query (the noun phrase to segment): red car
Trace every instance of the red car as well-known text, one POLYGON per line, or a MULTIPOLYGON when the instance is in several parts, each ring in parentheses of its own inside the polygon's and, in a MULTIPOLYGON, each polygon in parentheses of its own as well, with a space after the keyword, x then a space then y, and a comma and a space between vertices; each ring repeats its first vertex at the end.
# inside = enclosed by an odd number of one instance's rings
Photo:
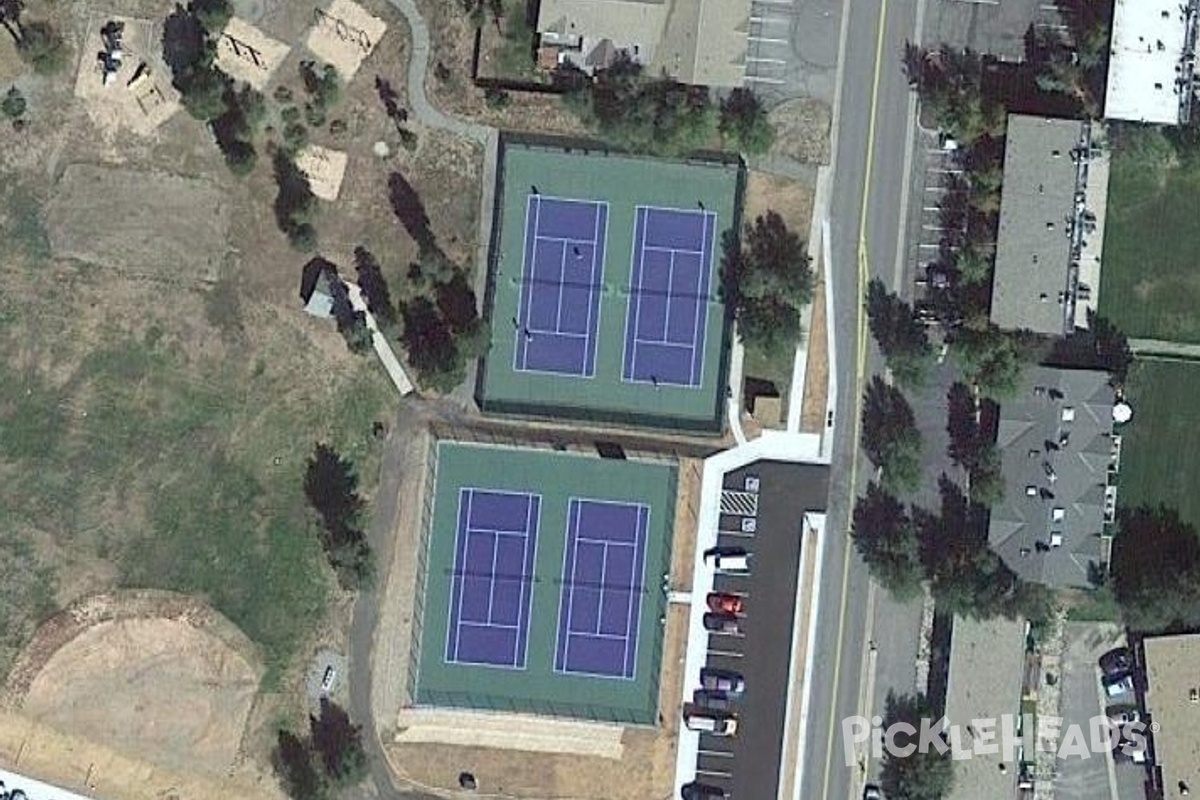
POLYGON ((744 598, 738 595, 715 592, 707 595, 707 605, 714 612, 719 613, 739 615, 744 613, 744 598))

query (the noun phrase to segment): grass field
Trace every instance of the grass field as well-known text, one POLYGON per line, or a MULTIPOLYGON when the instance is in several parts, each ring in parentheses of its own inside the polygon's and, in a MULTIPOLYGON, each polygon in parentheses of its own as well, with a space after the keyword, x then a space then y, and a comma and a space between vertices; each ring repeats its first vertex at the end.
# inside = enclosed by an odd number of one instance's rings
POLYGON ((56 608, 89 593, 120 586, 170 589, 205 597, 259 645, 268 668, 267 684, 277 681, 324 616, 331 583, 302 492, 303 469, 316 440, 328 440, 358 464, 369 490, 379 457, 370 427, 384 414, 390 394, 373 361, 317 354, 300 330, 278 327, 272 314, 230 294, 215 315, 209 289, 128 281, 100 268, 47 263, 33 199, 20 195, 0 233, 3 237, 4 290, 0 298, 0 524, 0 675, 38 622, 56 608))
POLYGON ((416 703, 520 711, 649 725, 655 723, 658 701, 665 597, 658 584, 669 568, 675 504, 676 472, 672 466, 636 461, 607 461, 591 456, 441 442, 438 448, 434 513, 430 528, 416 703), (635 678, 629 679, 599 678, 554 671, 567 532, 567 509, 570 496, 646 504, 651 507, 643 576, 645 586, 637 625, 635 678), (541 494, 541 502, 533 577, 527 660, 523 670, 445 662, 458 523, 459 489, 465 487, 541 494))
POLYGON ((1200 264, 1200 228, 1195 224, 1200 215, 1200 154, 1175 146, 1157 130, 1123 126, 1112 138, 1113 143, 1100 296, 1100 313, 1114 321, 1128 336, 1200 343, 1200 264))
POLYGON ((719 429, 722 417, 726 332, 724 304, 719 301, 719 244, 723 232, 738 222, 740 177, 738 166, 674 162, 528 146, 508 141, 502 151, 498 244, 492 254, 494 291, 489 311, 492 337, 481 391, 484 408, 502 412, 531 413, 709 430, 719 429), (514 370, 515 331, 510 321, 518 315, 524 271, 527 202, 533 185, 544 196, 607 201, 609 205, 605 243, 595 374, 590 378, 514 370), (715 248, 710 266, 709 300, 701 316, 707 320, 701 385, 688 387, 622 381, 627 311, 629 306, 636 205, 696 210, 698 204, 717 216, 715 248))
POLYGON ((1200 528, 1200 433, 1190 413, 1200 392, 1200 363, 1139 359, 1132 365, 1127 382, 1127 397, 1134 411, 1132 421, 1123 427, 1119 507, 1128 508, 1142 504, 1164 504, 1178 509, 1182 518, 1200 528))

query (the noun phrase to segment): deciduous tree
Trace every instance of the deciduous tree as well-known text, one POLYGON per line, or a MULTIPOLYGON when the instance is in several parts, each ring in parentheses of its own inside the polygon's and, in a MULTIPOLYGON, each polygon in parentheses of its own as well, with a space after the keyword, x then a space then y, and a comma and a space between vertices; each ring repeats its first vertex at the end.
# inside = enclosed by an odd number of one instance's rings
MULTIPOLYGON (((954 763, 948 747, 928 746, 924 748, 918 747, 919 733, 902 733, 894 737, 895 747, 902 750, 912 745, 911 755, 901 756, 891 749, 885 754, 880 778, 882 791, 889 800, 942 800, 954 786, 954 763)), ((924 695, 888 695, 883 722, 885 730, 899 723, 907 724, 915 731, 920 731, 923 720, 931 720, 936 716, 924 695)))

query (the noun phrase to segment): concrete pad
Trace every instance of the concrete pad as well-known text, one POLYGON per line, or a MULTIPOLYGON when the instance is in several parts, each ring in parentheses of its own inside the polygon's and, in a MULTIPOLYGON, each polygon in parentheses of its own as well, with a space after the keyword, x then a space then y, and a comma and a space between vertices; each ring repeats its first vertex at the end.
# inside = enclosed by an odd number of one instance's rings
POLYGON ((592 723, 527 715, 488 713, 440 709, 404 709, 398 716, 395 742, 400 743, 433 743, 550 753, 563 753, 593 756, 620 760, 624 751, 622 743, 623 727, 612 724, 592 723))
POLYGON ((74 93, 83 103, 88 115, 107 138, 113 138, 123 131, 148 137, 180 108, 178 94, 171 84, 170 72, 161 59, 161 21, 114 16, 101 18, 94 17, 89 21, 86 38, 79 61, 74 93), (108 85, 104 84, 102 67, 97 55, 105 49, 100 29, 110 20, 124 24, 124 56, 122 64, 108 85))
POLYGON ((232 17, 218 40, 217 66, 236 80, 243 81, 260 90, 264 87, 291 49, 288 45, 271 38, 251 24, 237 17, 232 17))
POLYGON ((386 32, 387 26, 382 20, 370 14, 360 6, 350 0, 334 0, 327 8, 314 10, 314 23, 308 34, 305 44, 310 51, 323 61, 333 65, 344 82, 349 82, 386 32))
POLYGON ((334 201, 338 198, 348 159, 347 153, 341 151, 337 151, 316 145, 308 145, 297 154, 296 161, 297 167, 308 177, 314 195, 323 200, 334 201))

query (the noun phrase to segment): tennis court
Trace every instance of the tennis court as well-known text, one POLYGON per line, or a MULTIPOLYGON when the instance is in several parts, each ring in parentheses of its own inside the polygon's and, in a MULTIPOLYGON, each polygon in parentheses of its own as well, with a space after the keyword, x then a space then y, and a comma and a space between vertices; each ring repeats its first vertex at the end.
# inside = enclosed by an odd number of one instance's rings
POLYGON ((455 565, 446 658, 448 662, 486 664, 499 667, 520 668, 525 667, 531 595, 530 584, 536 552, 537 527, 540 516, 540 496, 528 493, 498 492, 464 487, 459 494, 455 565))
POLYGON ((491 325, 491 343, 480 370, 476 394, 483 410, 719 432, 723 423, 729 328, 718 280, 721 235, 740 224, 743 171, 740 162, 670 161, 555 147, 505 137, 500 148, 486 312, 491 325))
POLYGON ((513 323, 519 334, 515 338, 514 368, 518 370, 590 377, 594 374, 605 237, 607 230, 607 203, 548 197, 530 193, 526 213, 526 239, 520 313, 513 323))
POLYGON ((640 206, 636 210, 636 220, 629 309, 626 325, 624 380, 691 387, 699 385, 702 373, 706 327, 705 305, 713 299, 709 296, 713 242, 717 221, 716 215, 708 211, 656 208, 640 206))
POLYGON ((442 441, 438 446, 432 511, 423 558, 424 583, 414 635, 415 704, 529 712, 650 725, 656 721, 663 630, 659 622, 667 607, 661 576, 669 569, 675 498, 675 468, 671 464, 631 460, 606 460, 590 455, 442 441))
POLYGON ((563 570, 555 667, 556 671, 601 677, 632 679, 636 673, 637 627, 645 581, 644 557, 650 510, 647 505, 590 499, 571 498, 569 502, 567 539, 563 570))

